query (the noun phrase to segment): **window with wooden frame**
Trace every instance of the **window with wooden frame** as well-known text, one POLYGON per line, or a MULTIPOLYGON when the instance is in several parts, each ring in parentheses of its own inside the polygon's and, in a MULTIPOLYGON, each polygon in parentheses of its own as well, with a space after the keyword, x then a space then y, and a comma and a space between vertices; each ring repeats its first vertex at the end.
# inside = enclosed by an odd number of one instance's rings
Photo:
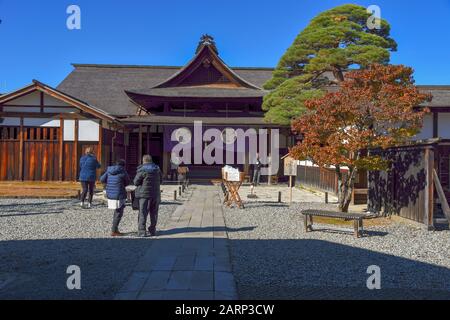
POLYGON ((9 127, 5 126, 6 127, 0 127, 0 140, 19 140, 20 127, 13 126, 9 127))

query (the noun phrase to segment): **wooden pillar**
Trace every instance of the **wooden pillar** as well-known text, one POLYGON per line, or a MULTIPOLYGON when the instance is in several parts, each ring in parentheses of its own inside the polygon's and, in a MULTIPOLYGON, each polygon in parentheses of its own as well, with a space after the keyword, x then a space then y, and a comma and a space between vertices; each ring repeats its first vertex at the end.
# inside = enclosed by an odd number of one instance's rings
POLYGON ((22 116, 20 119, 20 123, 19 142, 19 180, 23 181, 24 179, 24 155, 23 157, 24 149, 24 120, 22 116))
POLYGON ((141 124, 139 127, 138 150, 138 164, 142 164, 143 150, 142 145, 143 131, 143 127, 141 124))
POLYGON ((151 134, 150 130, 151 126, 147 126, 147 135, 146 140, 147 138, 146 147, 146 154, 150 154, 150 144, 151 134))
POLYGON ((103 124, 102 120, 99 120, 99 138, 97 152, 97 158, 103 168, 103 156, 102 158, 103 152, 103 124))
POLYGON ((63 173, 64 149, 64 120, 62 116, 60 118, 60 123, 59 142, 59 171, 58 169, 59 175, 59 180, 62 181, 63 181, 64 177, 63 178, 64 171, 63 173))
POLYGON ((438 138, 439 136, 439 128, 438 123, 439 113, 437 112, 433 112, 433 138, 438 138))
POLYGON ((272 183, 272 158, 271 141, 271 130, 269 127, 267 130, 268 137, 267 138, 268 147, 267 145, 268 154, 270 158, 268 170, 268 185, 271 185, 272 183))
POLYGON ((424 222, 427 226, 429 230, 434 229, 434 181, 433 173, 434 167, 434 151, 430 148, 425 148, 424 162, 426 173, 426 184, 424 210, 424 222))
POLYGON ((165 102, 164 105, 164 113, 166 113, 170 112, 170 107, 169 102, 165 102))
POLYGON ((75 182, 78 178, 78 172, 79 154, 78 150, 79 146, 79 119, 75 119, 74 132, 74 146, 73 155, 74 173, 73 175, 75 182))
POLYGON ((124 153, 125 161, 127 169, 128 167, 128 156, 129 138, 129 133, 124 127, 123 131, 124 147, 125 148, 124 153))
POLYGON ((40 112, 43 113, 44 111, 44 93, 42 92, 40 92, 40 112))

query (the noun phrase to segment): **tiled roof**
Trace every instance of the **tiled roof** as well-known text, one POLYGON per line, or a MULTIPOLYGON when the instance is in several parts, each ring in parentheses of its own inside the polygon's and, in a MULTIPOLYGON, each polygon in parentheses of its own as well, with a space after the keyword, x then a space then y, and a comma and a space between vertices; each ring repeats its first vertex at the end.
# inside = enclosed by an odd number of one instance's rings
MULTIPOLYGON (((118 116, 128 116, 136 114, 136 107, 130 100, 125 91, 128 90, 132 91, 138 88, 151 88, 166 80, 178 71, 182 67, 146 66, 98 65, 92 65, 74 64, 75 68, 60 84, 57 89, 89 103, 89 104, 101 109, 110 114, 118 116)), ((232 69, 241 77, 251 83, 261 87, 267 81, 271 78, 273 69, 269 68, 252 68, 238 67, 232 69)))
POLYGON ((255 98, 262 97, 268 92, 261 90, 245 88, 222 88, 200 87, 172 87, 168 88, 155 88, 140 90, 133 90, 129 93, 151 96, 156 97, 169 97, 192 98, 204 97, 213 98, 255 98))

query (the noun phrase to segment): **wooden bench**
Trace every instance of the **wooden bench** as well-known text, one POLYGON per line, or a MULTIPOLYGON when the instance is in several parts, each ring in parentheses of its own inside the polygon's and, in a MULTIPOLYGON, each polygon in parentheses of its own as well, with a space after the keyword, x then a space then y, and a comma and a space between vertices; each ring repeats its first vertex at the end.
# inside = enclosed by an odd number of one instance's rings
POLYGON ((302 210, 301 212, 304 216, 305 232, 313 231, 312 227, 313 223, 313 217, 323 217, 330 218, 339 219, 347 221, 354 221, 354 233, 355 237, 359 238, 363 236, 363 220, 369 217, 363 214, 353 213, 345 213, 333 211, 319 210, 310 209, 308 210, 302 210))

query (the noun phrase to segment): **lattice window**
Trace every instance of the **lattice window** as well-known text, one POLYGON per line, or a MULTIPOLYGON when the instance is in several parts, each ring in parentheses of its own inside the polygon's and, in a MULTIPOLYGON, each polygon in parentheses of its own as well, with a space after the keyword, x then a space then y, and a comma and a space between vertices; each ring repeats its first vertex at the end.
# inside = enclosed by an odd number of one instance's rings
MULTIPOLYGON (((57 141, 59 138, 59 132, 60 128, 40 127, 24 127, 24 140, 47 141, 57 141)), ((8 127, 0 127, 0 140, 20 140, 20 127, 17 126, 13 127, 8 127)))
POLYGON ((18 140, 19 138, 20 127, 0 127, 0 140, 18 140))
POLYGON ((39 141, 44 140, 51 141, 55 141, 59 139, 59 132, 60 128, 52 127, 25 127, 24 130, 24 140, 35 140, 39 141))

